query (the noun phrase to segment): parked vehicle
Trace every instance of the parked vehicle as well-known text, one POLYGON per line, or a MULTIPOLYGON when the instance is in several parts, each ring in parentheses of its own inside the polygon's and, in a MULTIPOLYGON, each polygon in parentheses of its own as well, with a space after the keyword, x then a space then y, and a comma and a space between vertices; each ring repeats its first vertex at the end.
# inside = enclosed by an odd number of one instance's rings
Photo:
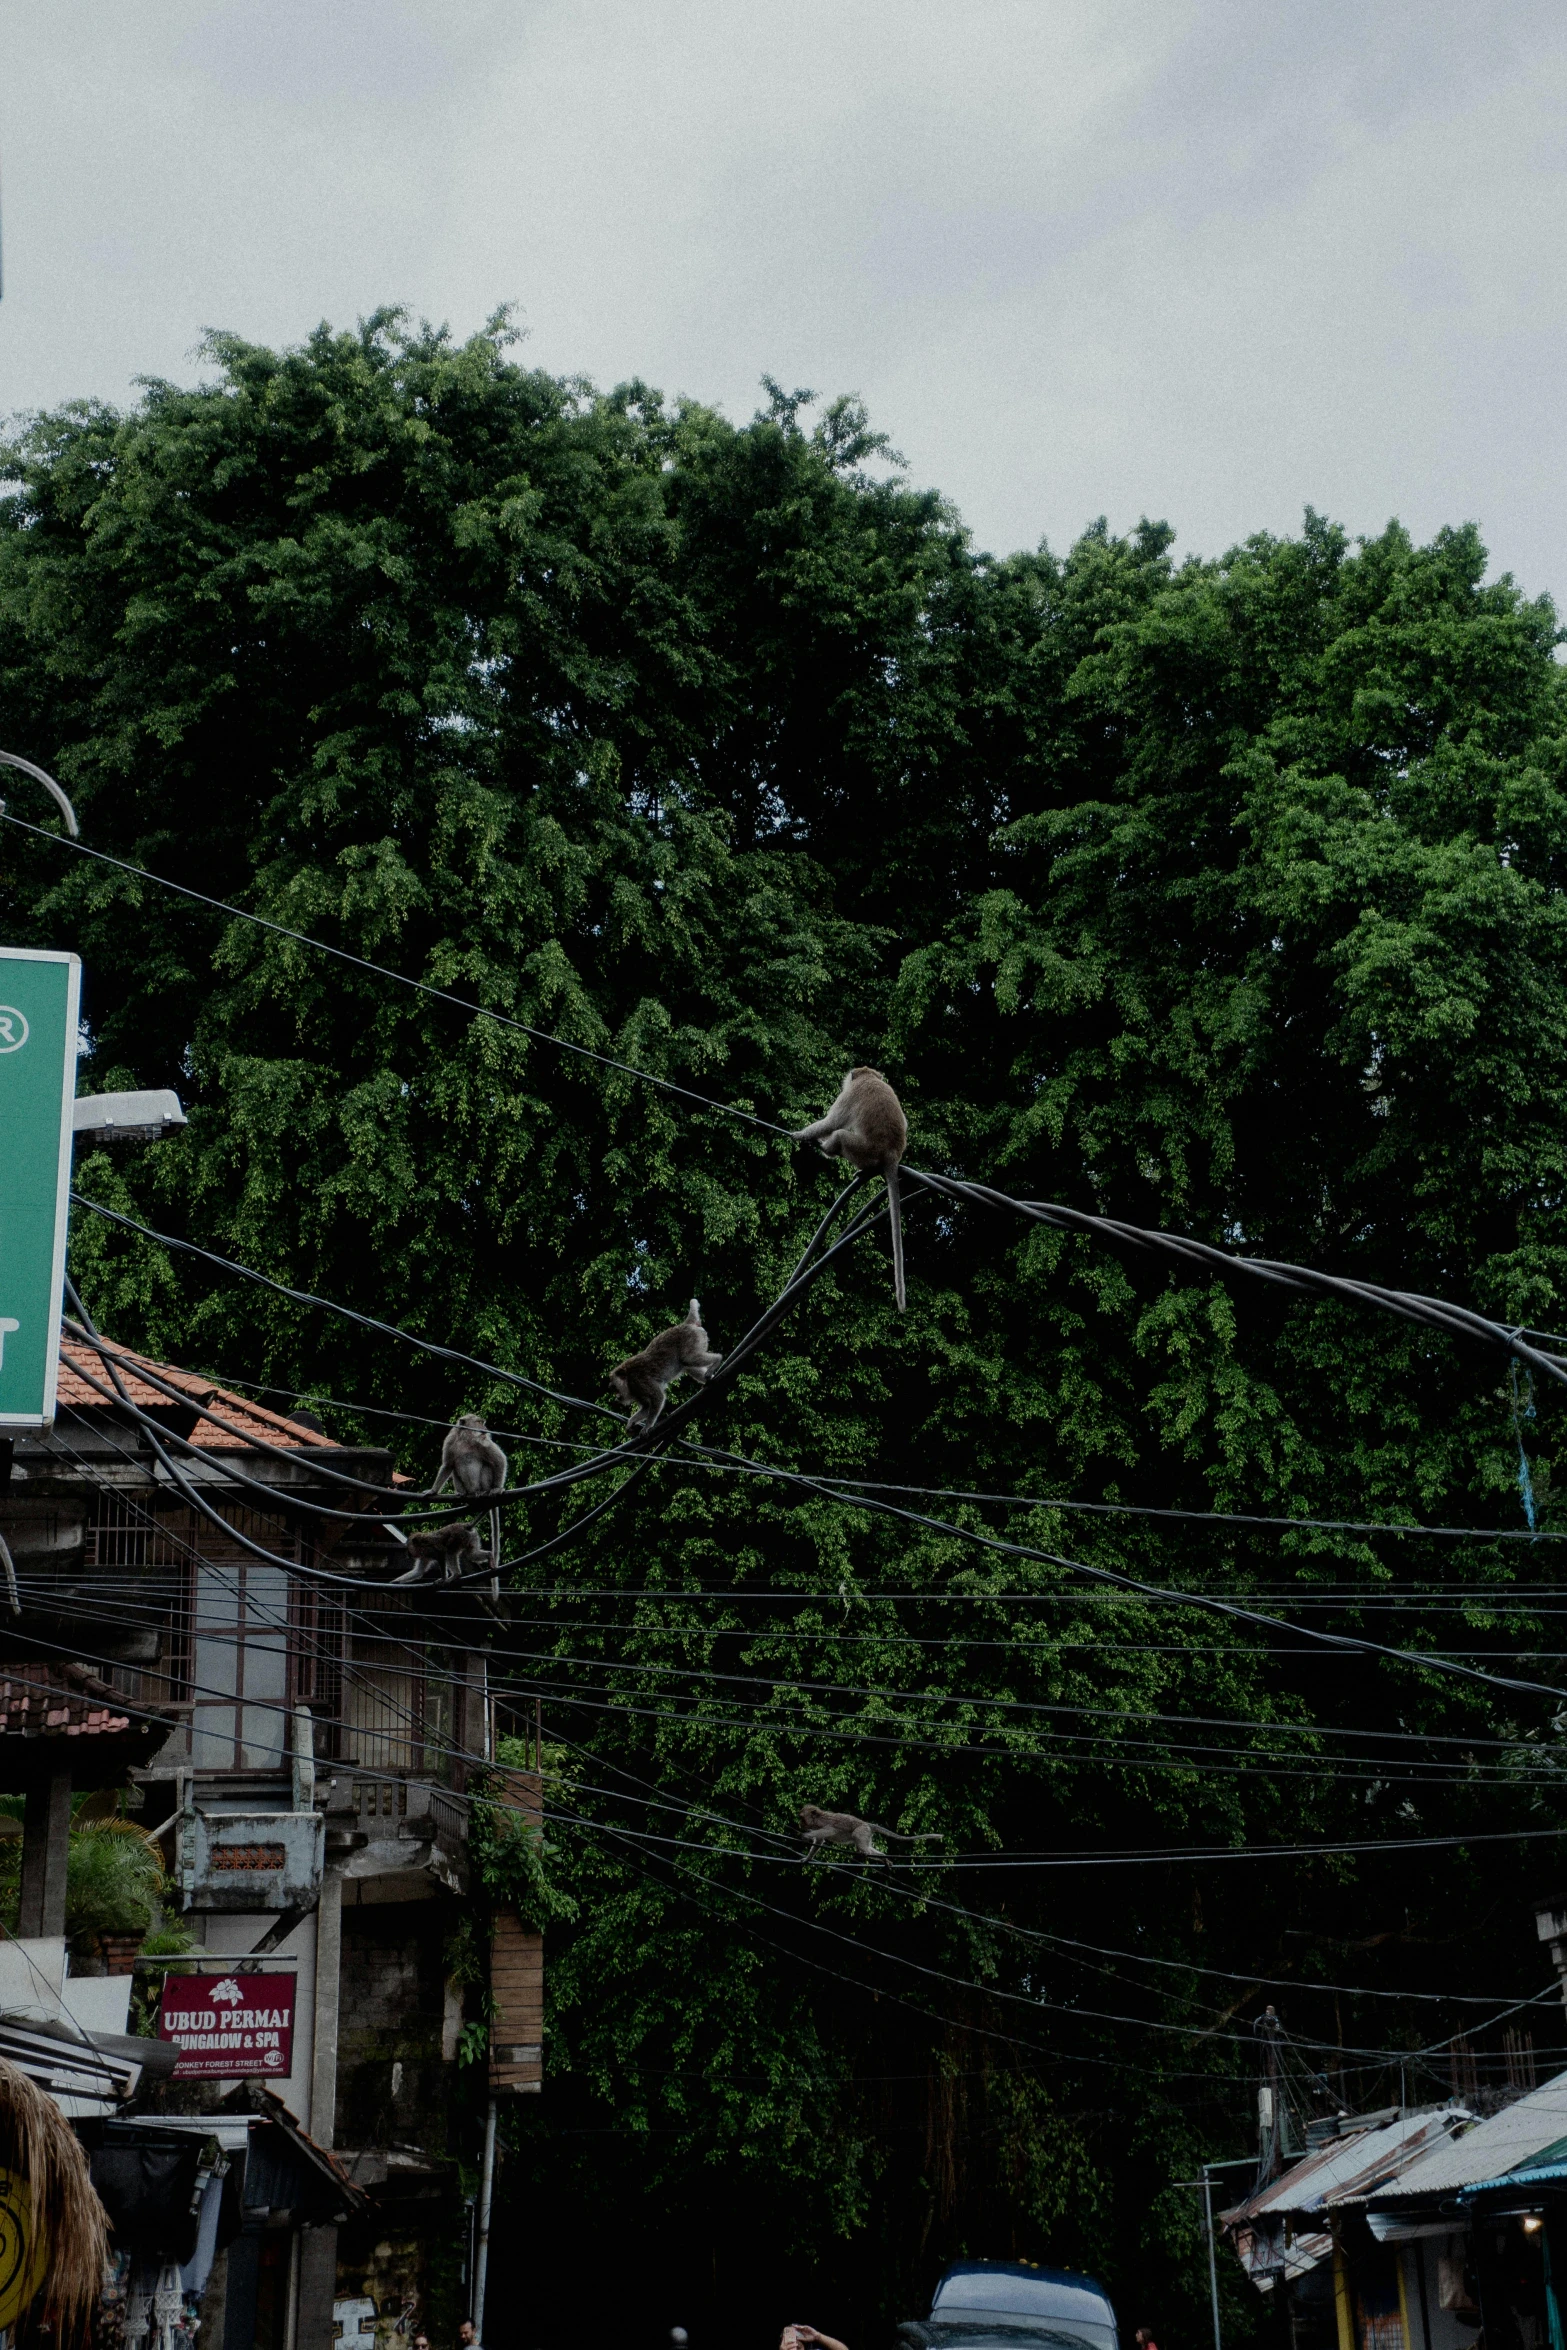
POLYGON ((1102 2288, 1088 2276, 1021 2263, 972 2261, 954 2264, 939 2281, 928 2318, 901 2324, 897 2337, 902 2350, 1119 2350, 1115 2314, 1102 2288))

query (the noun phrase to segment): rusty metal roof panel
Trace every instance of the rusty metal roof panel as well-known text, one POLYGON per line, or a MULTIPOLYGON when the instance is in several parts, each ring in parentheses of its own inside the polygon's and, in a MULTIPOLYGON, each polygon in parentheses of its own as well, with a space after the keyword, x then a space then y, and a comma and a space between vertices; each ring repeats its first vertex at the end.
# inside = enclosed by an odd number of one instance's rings
POLYGON ((1353 2131, 1316 2150, 1248 2200, 1223 2215, 1224 2221, 1255 2220, 1320 2210, 1342 2190, 1366 2175, 1376 2176, 1411 2153, 1425 2150, 1433 2126, 1442 2127, 1437 2111, 1429 2110, 1377 2127, 1353 2131))

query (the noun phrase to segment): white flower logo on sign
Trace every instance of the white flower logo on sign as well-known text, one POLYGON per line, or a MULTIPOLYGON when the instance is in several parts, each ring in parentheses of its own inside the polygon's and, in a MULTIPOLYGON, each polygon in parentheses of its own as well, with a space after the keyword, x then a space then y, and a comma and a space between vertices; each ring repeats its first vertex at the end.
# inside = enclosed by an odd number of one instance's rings
POLYGON ((231 2006, 241 2003, 244 1996, 238 1984, 231 1978, 226 1978, 215 1985, 210 1993, 210 1997, 214 2004, 225 2004, 231 2006))

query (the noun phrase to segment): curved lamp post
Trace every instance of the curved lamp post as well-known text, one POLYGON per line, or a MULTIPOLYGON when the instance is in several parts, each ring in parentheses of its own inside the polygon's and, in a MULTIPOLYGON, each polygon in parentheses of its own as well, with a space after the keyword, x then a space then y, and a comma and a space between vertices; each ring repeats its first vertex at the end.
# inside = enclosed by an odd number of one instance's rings
MULTIPOLYGON (((11 766, 27 774, 44 786, 54 799, 63 815, 69 833, 72 838, 79 838, 79 826, 71 803, 64 791, 45 770, 19 755, 0 749, 0 765, 11 766)), ((5 805, 0 799, 0 810, 5 805)))

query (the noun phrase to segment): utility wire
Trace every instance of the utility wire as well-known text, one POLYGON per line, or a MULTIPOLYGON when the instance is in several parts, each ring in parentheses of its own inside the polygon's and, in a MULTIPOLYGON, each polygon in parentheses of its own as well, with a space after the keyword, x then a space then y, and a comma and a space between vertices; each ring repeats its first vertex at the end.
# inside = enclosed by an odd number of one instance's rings
POLYGON ((1189 1236, 1134 1225, 1055 1202, 1020 1200, 987 1185, 904 1166, 903 1177, 955 1202, 1010 1210, 1053 1228, 1079 1232, 1125 1247, 1170 1255, 1225 1275, 1243 1274, 1276 1285, 1376 1307, 1403 1319, 1505 1347, 1508 1352, 1557 1382, 1567 1384, 1567 1363, 1524 1342, 1521 1326, 1506 1326, 1464 1307, 1426 1295, 1390 1289, 1286 1261, 1248 1257, 1219 1249, 1189 1236))
MULTIPOLYGON (((876 1881, 879 1889, 1035 1944, 1257 1988, 1317 1992, 1339 1996, 1495 2008, 1502 1996, 1395 1990, 1314 1981, 1305 1977, 1277 1978, 1204 1966, 1194 1959, 1172 1959, 1095 1945, 1023 1925, 992 1912, 975 1910, 943 1901, 933 1893, 908 1891, 892 1882, 890 1874, 876 1881)), ((798 1841, 723 1814, 658 1796, 644 1780, 642 1794, 606 1787, 572 1772, 559 1773, 562 1784, 619 1802, 631 1803, 734 1830, 737 1834, 760 1833, 777 1845, 798 1841)), ((739 1850, 747 1859, 786 1857, 799 1866, 798 1854, 757 1854, 754 1847, 709 1846, 698 1843, 690 1848, 718 1852, 739 1850)), ((566 1741, 574 1750, 604 1767, 594 1750, 566 1741)))
MULTIPOLYGON (((1350 1520, 1089 1500, 1046 1494, 1006 1493, 875 1480, 816 1471, 820 1483, 852 1489, 967 1502, 973 1505, 1055 1510, 1085 1514, 1183 1522, 1198 1526, 1407 1537, 1489 1543, 1537 1544, 1567 1541, 1567 1530, 1436 1525, 1402 1520, 1350 1520)), ((328 1395, 316 1390, 292 1390, 227 1371, 216 1377, 230 1389, 250 1388, 262 1399, 271 1394, 351 1415, 391 1420, 422 1428, 447 1430, 448 1420, 328 1395)), ((500 1439, 564 1450, 592 1451, 591 1447, 526 1431, 492 1426, 491 1433, 500 1439)), ((1399 1588, 1388 1583, 1378 1588, 1386 1591, 1399 1588)))
POLYGON ((397 1339, 437 1358, 452 1362, 489 1378, 542 1396, 567 1408, 618 1419, 607 1405, 565 1394, 524 1375, 471 1356, 337 1302, 296 1289, 254 1269, 221 1256, 190 1241, 160 1232, 73 1189, 70 1196, 75 1204, 175 1252, 195 1257, 221 1270, 268 1289, 294 1303, 335 1314, 382 1336, 397 1339))
MULTIPOLYGON (((733 1104, 719 1102, 677 1082, 409 976, 240 907, 208 895, 73 839, 66 844, 83 855, 216 911, 282 937, 453 1008, 644 1082, 704 1109, 724 1114, 763 1132, 787 1137, 791 1131, 733 1104)), ((47 842, 60 842, 61 837, 0 809, 0 819, 47 842)))
POLYGON ((1219 1614, 1275 1633, 1291 1631, 1301 1639, 1345 1653, 1358 1653, 1425 1667, 1479 1683, 1537 1697, 1567 1699, 1567 1689, 1493 1673, 1454 1660, 1307 1625, 1291 1625, 1274 1616, 1218 1596, 1153 1585, 1140 1578, 1032 1546, 1011 1542, 866 1495, 851 1503, 813 1477, 745 1459, 740 1455, 711 1453, 757 1475, 816 1492, 845 1506, 855 1506, 1007 1555, 1028 1558, 1141 1596, 1219 1614))
MULTIPOLYGON (((1273 1283, 1376 1307, 1405 1319, 1501 1345, 1549 1378, 1567 1385, 1567 1364, 1526 1342, 1522 1325, 1510 1327, 1446 1301, 1329 1274, 1287 1261, 1244 1257, 1185 1236, 1136 1226, 1057 1203, 1017 1200, 987 1185, 904 1165, 903 1176, 951 1200, 1008 1209, 1045 1224, 1086 1233, 1118 1245, 1168 1253, 1225 1274, 1238 1272, 1273 1283)), ((702 1108, 737 1120, 757 1131, 792 1140, 794 1132, 751 1112, 424 982, 274 921, 37 826, 0 809, 0 821, 226 915, 278 935, 424 996, 639 1080, 702 1108)), ((489 1373, 525 1385, 516 1374, 489 1373)), ((553 1397, 580 1409, 581 1400, 553 1397)))

